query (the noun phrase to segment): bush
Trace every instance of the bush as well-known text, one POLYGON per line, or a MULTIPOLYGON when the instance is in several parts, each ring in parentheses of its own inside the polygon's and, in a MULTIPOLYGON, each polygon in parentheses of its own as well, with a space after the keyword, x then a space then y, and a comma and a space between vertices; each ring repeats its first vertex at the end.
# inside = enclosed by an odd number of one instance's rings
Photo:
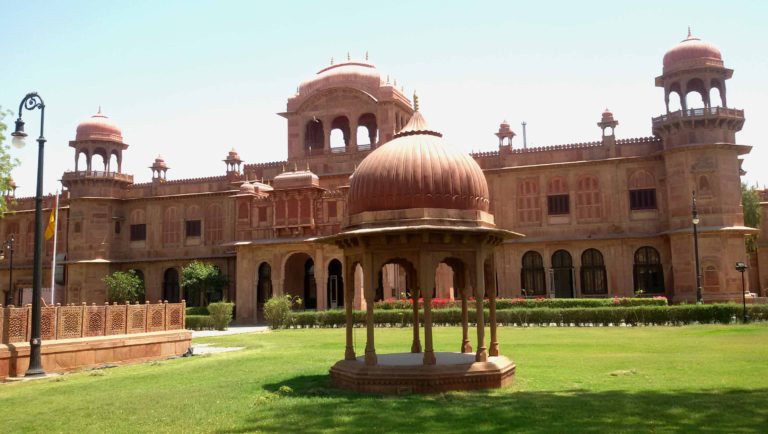
MULTIPOLYGON (((704 324, 714 323, 725 324, 731 323, 734 317, 741 319, 741 304, 725 304, 658 306, 631 306, 576 308, 554 308, 542 309, 518 308, 498 309, 496 315, 498 324, 523 326, 528 325, 548 325, 577 326, 598 325, 602 326, 626 324, 631 325, 679 325, 699 323, 704 324)), ((288 312, 287 317, 282 325, 286 327, 343 327, 346 323, 345 313, 342 309, 316 312, 288 312)), ((380 327, 407 327, 413 324, 413 309, 382 309, 374 311, 374 323, 380 327)), ((432 323, 436 326, 444 325, 453 326, 461 324, 461 308, 432 309, 432 323)), ((747 310, 751 321, 768 321, 768 305, 750 305, 747 310)), ((364 326, 366 322, 366 311, 353 311, 353 322, 355 326, 364 326)), ((468 316, 469 323, 474 323, 475 312, 473 305, 468 316)), ((490 316, 487 308, 484 312, 486 324, 490 316)), ((419 321, 423 324, 423 311, 419 311, 419 321)))
POLYGON ((102 279, 107 287, 107 297, 109 302, 125 303, 128 302, 135 303, 144 299, 144 283, 137 273, 133 269, 126 272, 118 271, 106 276, 102 279))
POLYGON ((187 307, 186 310, 186 315, 209 315, 210 313, 207 307, 205 306, 196 306, 192 307, 187 307))
MULTIPOLYGON (((608 298, 557 299, 545 298, 500 298, 496 300, 497 309, 520 308, 585 308, 643 306, 667 306, 669 301, 664 297, 640 298, 612 297, 608 298)), ((413 305, 412 299, 396 299, 391 298, 375 303, 375 309, 387 310, 406 309, 412 309, 413 305)), ((461 308, 461 299, 453 300, 442 298, 432 298, 432 309, 453 308, 461 308)), ((423 299, 418 299, 419 308, 423 308, 423 299)), ((469 298, 469 305, 474 307, 474 298, 469 298)), ((488 308, 489 301, 485 298, 483 307, 488 308)))
POLYGON ((217 330, 226 330, 231 321, 234 307, 234 303, 226 302, 217 302, 208 304, 208 309, 213 327, 217 330))
POLYGON ((287 295, 283 295, 281 296, 272 296, 264 305, 264 316, 271 328, 276 329, 293 325, 295 318, 289 318, 293 305, 300 306, 302 302, 300 298, 287 295))
POLYGON ((214 328, 213 322, 211 316, 205 315, 187 315, 186 318, 185 328, 191 330, 210 330, 214 328))

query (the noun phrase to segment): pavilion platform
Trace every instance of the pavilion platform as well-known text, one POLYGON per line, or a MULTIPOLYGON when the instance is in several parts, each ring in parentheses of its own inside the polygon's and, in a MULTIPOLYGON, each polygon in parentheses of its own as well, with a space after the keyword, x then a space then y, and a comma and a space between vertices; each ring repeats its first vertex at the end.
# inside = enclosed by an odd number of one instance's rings
POLYGON ((435 352, 436 363, 432 365, 423 364, 423 353, 408 353, 378 354, 376 365, 366 365, 364 355, 352 360, 340 360, 329 370, 334 387, 365 393, 395 394, 430 393, 461 390, 500 388, 513 382, 516 365, 505 356, 491 356, 484 362, 475 362, 475 353, 443 352, 435 352))

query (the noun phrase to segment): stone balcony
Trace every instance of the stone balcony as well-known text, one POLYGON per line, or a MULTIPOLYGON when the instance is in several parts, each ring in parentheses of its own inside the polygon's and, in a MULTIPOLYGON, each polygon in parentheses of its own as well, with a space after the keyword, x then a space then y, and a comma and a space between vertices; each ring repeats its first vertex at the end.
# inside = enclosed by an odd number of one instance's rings
POLYGON ((684 110, 680 110, 652 118, 652 127, 654 135, 664 139, 667 147, 698 143, 735 143, 735 133, 741 130, 744 123, 744 110, 722 107, 710 107, 706 108, 692 108, 684 110))
POLYGON ((101 180, 111 180, 119 182, 133 183, 133 175, 130 175, 116 172, 102 171, 92 171, 68 171, 63 173, 62 181, 69 181, 90 179, 101 180))

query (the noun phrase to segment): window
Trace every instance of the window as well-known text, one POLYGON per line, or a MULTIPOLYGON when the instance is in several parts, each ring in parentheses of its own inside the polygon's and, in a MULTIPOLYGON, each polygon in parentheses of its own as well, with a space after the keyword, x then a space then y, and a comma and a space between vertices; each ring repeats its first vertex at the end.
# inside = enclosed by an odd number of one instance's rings
POLYGON ((258 208, 258 218, 259 222, 266 223, 268 222, 267 215, 267 207, 262 206, 258 208))
POLYGON ((201 229, 202 227, 201 220, 187 220, 185 223, 185 232, 187 237, 201 237, 201 229))
POLYGON ((545 280, 545 275, 542 257, 538 252, 530 251, 523 255, 522 261, 521 282, 521 291, 524 296, 544 295, 546 293, 545 280))
POLYGON ((559 195, 551 195, 547 197, 548 203, 548 215, 558 215, 569 214, 570 210, 569 205, 569 194, 561 194, 559 195))
POLYGON ((130 224, 130 241, 142 241, 146 240, 146 224, 130 224))
POLYGON ((583 295, 604 295, 608 294, 607 287, 606 270, 602 253, 596 249, 590 248, 583 252, 581 258, 581 268, 580 272, 581 282, 581 291, 583 295))
POLYGON ((171 245, 178 244, 180 240, 180 223, 177 210, 175 207, 169 207, 164 212, 162 228, 162 243, 165 245, 171 245))
POLYGON ((121 222, 119 221, 115 221, 114 226, 114 233, 117 235, 119 235, 121 231, 121 222))
POLYGON ((637 190, 630 190, 630 209, 634 210, 657 209, 656 198, 656 189, 639 189, 637 190))
POLYGON ((335 219, 337 216, 337 202, 335 201, 330 201, 332 202, 328 202, 327 206, 328 212, 328 218, 331 219, 335 219))
POLYGON ((580 219, 598 219, 602 217, 601 206, 601 195, 599 190, 599 186, 597 178, 590 176, 584 176, 578 180, 576 196, 576 216, 580 219))
POLYGON ((665 292, 663 273, 659 252, 652 247, 647 246, 639 248, 635 253, 634 258, 634 276, 635 292, 640 292, 650 294, 657 294, 665 292))
POLYGON ((521 180, 518 185, 518 216, 520 223, 536 223, 540 222, 541 216, 538 179, 534 178, 521 180))
POLYGON ((628 184, 629 190, 630 210, 657 209, 655 182, 653 177, 647 170, 638 170, 632 174, 628 184))
POLYGON ((214 244, 223 241, 223 214, 222 207, 218 204, 212 204, 208 206, 207 211, 205 225, 205 238, 207 243, 214 244))

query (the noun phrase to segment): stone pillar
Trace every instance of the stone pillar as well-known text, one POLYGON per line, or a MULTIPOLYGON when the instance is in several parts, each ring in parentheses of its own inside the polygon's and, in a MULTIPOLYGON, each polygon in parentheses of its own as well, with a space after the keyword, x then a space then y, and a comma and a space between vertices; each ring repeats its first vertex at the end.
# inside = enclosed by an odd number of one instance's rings
POLYGON ((423 360, 423 365, 436 365, 436 360, 433 346, 432 333, 431 310, 432 288, 435 281, 434 277, 435 271, 428 256, 423 252, 420 257, 419 282, 419 288, 424 300, 424 322, 425 344, 423 360))
POLYGON ((421 353, 422 350, 420 341, 419 330, 419 306, 418 308, 419 290, 412 287, 411 291, 412 295, 413 305, 413 338, 411 350, 412 353, 421 353))
POLYGON ((472 348, 471 343, 468 337, 468 310, 467 293, 470 289, 466 286, 463 288, 461 288, 461 307, 462 311, 461 315, 462 321, 462 336, 461 353, 472 353, 473 349, 472 348))
POLYGON ((496 292, 495 278, 494 283, 490 289, 489 294, 489 309, 490 331, 490 340, 491 340, 489 352, 490 356, 499 356, 499 344, 497 338, 496 304, 496 292))
POLYGON ((330 152, 331 140, 331 132, 332 118, 322 118, 323 128, 323 136, 324 134, 323 143, 323 153, 330 152))
POLYGON ((377 364, 377 358, 375 350, 374 337, 374 314, 375 280, 373 262, 373 258, 371 253, 365 253, 363 258, 364 290, 366 305, 366 322, 367 336, 365 352, 365 364, 371 366, 377 364))
POLYGON ((356 358, 353 343, 353 305, 355 285, 354 284, 354 272, 355 268, 353 263, 348 258, 344 261, 348 264, 352 264, 352 269, 346 272, 347 276, 349 276, 348 281, 353 282, 351 285, 344 285, 344 301, 346 321, 346 339, 345 360, 355 360, 356 358))
POLYGON ((349 120, 350 136, 347 145, 347 151, 357 151, 357 127, 358 129, 357 115, 351 115, 351 117, 349 120))
POLYGON ((485 291, 484 260, 484 256, 481 251, 475 252, 475 284, 474 291, 476 302, 477 343, 476 362, 487 362, 488 354, 485 346, 484 323, 484 317, 483 302, 485 291))

